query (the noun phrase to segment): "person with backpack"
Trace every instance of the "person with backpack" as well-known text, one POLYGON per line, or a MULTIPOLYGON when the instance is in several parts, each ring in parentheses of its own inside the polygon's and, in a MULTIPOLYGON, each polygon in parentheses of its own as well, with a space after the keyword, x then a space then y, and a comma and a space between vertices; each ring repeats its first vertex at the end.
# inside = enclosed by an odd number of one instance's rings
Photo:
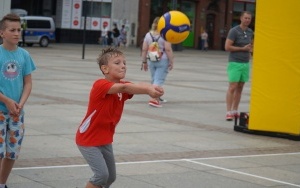
MULTIPOLYGON (((151 29, 145 36, 142 48, 142 65, 141 69, 145 71, 150 70, 151 78, 151 84, 162 87, 170 70, 172 70, 174 62, 174 57, 171 44, 162 38, 157 30, 157 24, 160 17, 156 17, 153 22, 151 29)), ((166 102, 166 100, 159 98, 150 98, 150 99, 148 104, 153 107, 162 107, 162 102, 166 102)))

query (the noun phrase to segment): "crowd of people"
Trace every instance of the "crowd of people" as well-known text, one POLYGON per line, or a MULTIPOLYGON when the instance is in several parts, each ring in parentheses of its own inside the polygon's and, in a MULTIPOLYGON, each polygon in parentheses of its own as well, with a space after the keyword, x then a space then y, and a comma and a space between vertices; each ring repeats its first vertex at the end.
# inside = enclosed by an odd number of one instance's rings
POLYGON ((126 47, 127 43, 127 31, 124 24, 121 27, 121 29, 118 29, 118 27, 116 23, 113 24, 113 29, 109 31, 107 26, 103 26, 103 28, 100 32, 99 42, 102 47, 112 46, 115 47, 122 47, 120 46, 126 47))

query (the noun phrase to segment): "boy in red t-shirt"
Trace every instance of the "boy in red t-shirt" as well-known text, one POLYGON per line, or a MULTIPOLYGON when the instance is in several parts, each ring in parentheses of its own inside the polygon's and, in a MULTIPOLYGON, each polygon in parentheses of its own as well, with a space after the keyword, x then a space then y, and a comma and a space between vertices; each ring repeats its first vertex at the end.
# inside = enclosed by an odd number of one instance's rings
POLYGON ((92 170, 94 174, 90 179, 85 188, 107 188, 116 180, 116 169, 112 146, 113 136, 115 132, 115 128, 119 121, 123 112, 124 102, 128 99, 132 98, 134 94, 147 94, 153 98, 157 98, 163 95, 164 91, 161 87, 145 83, 135 84, 121 80, 125 77, 126 71, 126 63, 124 55, 120 50, 110 47, 103 50, 98 59, 99 68, 106 78, 96 80, 91 90, 87 112, 82 122, 77 131, 76 138, 76 143, 80 151, 92 170))

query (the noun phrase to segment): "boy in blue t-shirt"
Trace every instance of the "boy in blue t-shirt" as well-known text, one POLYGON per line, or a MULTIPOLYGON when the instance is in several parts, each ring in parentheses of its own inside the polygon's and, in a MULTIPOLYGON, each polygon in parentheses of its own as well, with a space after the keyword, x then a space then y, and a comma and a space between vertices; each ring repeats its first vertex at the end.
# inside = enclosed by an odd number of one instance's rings
POLYGON ((24 114, 23 107, 29 97, 32 87, 32 83, 31 74, 36 68, 32 59, 27 51, 22 48, 18 47, 18 43, 21 36, 21 22, 20 17, 14 14, 7 14, 0 22, 0 35, 3 40, 3 44, 0 47, 0 188, 7 188, 6 182, 16 159, 18 158, 24 133, 24 114))

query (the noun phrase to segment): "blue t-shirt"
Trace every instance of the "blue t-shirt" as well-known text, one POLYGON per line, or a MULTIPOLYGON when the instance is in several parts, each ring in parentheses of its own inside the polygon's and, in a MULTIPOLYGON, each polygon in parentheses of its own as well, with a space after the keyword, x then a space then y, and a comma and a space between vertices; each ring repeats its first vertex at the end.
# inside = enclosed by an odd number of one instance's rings
MULTIPOLYGON (((244 32, 239 25, 236 26, 230 29, 229 33, 227 38, 233 41, 233 46, 242 47, 246 45, 251 43, 253 39, 253 31, 249 28, 247 28, 244 32)), ((233 52, 230 52, 229 57, 229 62, 235 62, 244 63, 248 63, 250 58, 250 53, 246 51, 237 51, 233 52)))
MULTIPOLYGON (((9 51, 5 49, 1 44, 0 47, 0 92, 7 97, 19 103, 21 96, 23 92, 24 83, 24 76, 31 74, 36 68, 32 59, 29 53, 25 49, 17 47, 17 49, 13 51, 9 51)), ((8 110, 3 102, 0 102, 0 111, 8 112, 8 110)))

